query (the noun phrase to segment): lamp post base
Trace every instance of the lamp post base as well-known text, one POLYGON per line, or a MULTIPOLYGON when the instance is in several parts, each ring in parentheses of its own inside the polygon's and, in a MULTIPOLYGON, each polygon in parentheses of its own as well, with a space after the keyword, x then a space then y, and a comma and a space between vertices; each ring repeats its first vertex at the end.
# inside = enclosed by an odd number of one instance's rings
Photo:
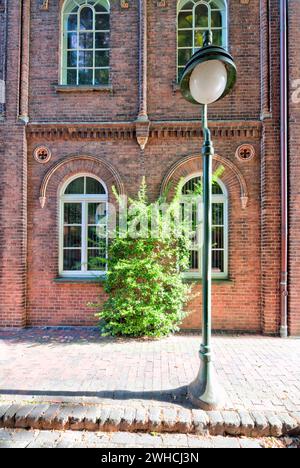
POLYGON ((201 360, 200 370, 196 379, 188 386, 188 396, 195 407, 208 411, 220 409, 225 409, 228 405, 228 397, 224 389, 220 384, 212 363, 205 363, 201 360))

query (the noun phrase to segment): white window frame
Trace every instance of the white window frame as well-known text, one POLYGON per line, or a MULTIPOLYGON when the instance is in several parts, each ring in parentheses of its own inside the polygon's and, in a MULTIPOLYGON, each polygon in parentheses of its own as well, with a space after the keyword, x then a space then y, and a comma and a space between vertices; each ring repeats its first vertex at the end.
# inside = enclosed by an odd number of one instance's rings
POLYGON ((93 49, 79 49, 79 33, 80 31, 78 18, 82 9, 88 7, 93 10, 93 21, 95 25, 95 14, 94 5, 100 4, 107 9, 107 13, 104 12, 100 14, 106 14, 110 16, 110 4, 109 0, 95 0, 93 5, 87 2, 89 0, 65 0, 61 13, 61 57, 60 80, 60 85, 68 85, 67 74, 68 69, 76 69, 76 85, 72 86, 80 86, 79 81, 79 70, 78 54, 77 58, 76 67, 68 67, 68 50, 77 50, 77 55, 80 50, 87 50, 93 52, 93 67, 81 67, 81 68, 93 70, 93 84, 83 86, 95 86, 95 70, 98 69, 110 71, 110 43, 108 48, 96 49, 95 42, 95 32, 111 32, 111 29, 107 30, 98 30, 94 29, 86 32, 93 33, 93 49), (68 17, 70 13, 69 9, 71 4, 74 8, 74 4, 78 6, 77 15, 77 49, 68 49, 68 17), (106 67, 95 67, 95 50, 104 51, 108 51, 109 55, 109 65, 106 67))
MULTIPOLYGON (((107 262, 105 270, 87 270, 88 236, 88 203, 106 203, 106 226, 108 226, 108 191, 105 183, 98 177, 90 173, 80 173, 68 179, 63 185, 60 190, 59 211, 59 276, 64 277, 77 277, 92 278, 96 276, 104 276, 107 272, 107 262), (82 262, 80 271, 68 270, 64 270, 64 229, 65 225, 64 220, 64 203, 82 203, 82 219, 81 225, 82 229, 81 234, 82 243, 81 248, 81 260, 82 262), (71 182, 82 177, 89 177, 94 179, 103 185, 106 193, 97 195, 75 194, 66 195, 65 191, 71 182)), ((106 258, 108 261, 108 230, 107 228, 106 245, 106 258)))
MULTIPOLYGON (((228 192, 226 187, 224 183, 217 177, 216 181, 222 190, 223 194, 212 194, 212 204, 222 203, 224 207, 224 249, 222 249, 224 252, 224 272, 212 272, 212 279, 228 279, 229 269, 228 265, 229 255, 228 251, 229 245, 229 235, 228 212, 228 192)), ((188 271, 183 273, 184 277, 188 279, 202 279, 202 253, 200 248, 199 250, 199 272, 193 271, 188 271)), ((183 179, 180 183, 180 187, 181 191, 187 182, 197 177, 201 177, 204 175, 200 172, 197 172, 183 179)), ((182 195, 182 196, 184 200, 184 195, 182 195)), ((199 216, 199 213, 196 215, 199 216)), ((201 223, 200 218, 199 221, 201 223)))
POLYGON ((195 10, 197 6, 202 4, 208 7, 208 28, 211 29, 211 10, 210 3, 213 1, 219 6, 219 10, 222 16, 222 28, 217 28, 222 30, 222 45, 226 50, 228 47, 228 13, 227 0, 179 0, 177 7, 177 71, 177 81, 179 78, 179 64, 178 60, 179 54, 179 50, 188 49, 192 49, 192 55, 200 48, 195 46, 195 31, 200 28, 195 28, 195 10), (191 11, 184 8, 186 4, 190 2, 194 3, 193 12, 192 40, 192 47, 179 47, 178 40, 178 31, 190 30, 192 28, 178 28, 178 16, 180 12, 191 11))

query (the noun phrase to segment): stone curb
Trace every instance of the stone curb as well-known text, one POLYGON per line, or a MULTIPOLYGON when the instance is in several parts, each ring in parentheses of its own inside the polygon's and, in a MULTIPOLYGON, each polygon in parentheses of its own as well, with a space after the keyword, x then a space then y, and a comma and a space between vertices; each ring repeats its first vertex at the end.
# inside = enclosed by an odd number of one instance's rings
POLYGON ((200 410, 191 410, 178 407, 162 408, 155 406, 145 407, 90 405, 68 405, 48 404, 26 405, 11 404, 13 405, 0 405, 0 428, 18 429, 61 430, 120 432, 143 432, 176 433, 221 436, 228 435, 232 436, 259 437, 271 436, 276 437, 291 435, 300 436, 300 413, 281 413, 237 411, 215 411, 207 412, 200 410))

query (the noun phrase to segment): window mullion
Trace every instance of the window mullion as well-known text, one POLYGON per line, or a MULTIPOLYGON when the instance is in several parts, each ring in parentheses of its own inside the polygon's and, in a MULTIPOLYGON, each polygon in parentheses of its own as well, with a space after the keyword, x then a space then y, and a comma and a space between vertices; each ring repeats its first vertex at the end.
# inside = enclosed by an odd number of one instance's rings
POLYGON ((77 12, 77 38, 76 57, 76 81, 77 87, 79 84, 79 48, 80 48, 79 44, 80 36, 79 32, 80 28, 80 9, 78 9, 77 12))
POLYGON ((61 201, 60 206, 60 224, 59 243, 59 273, 62 273, 64 269, 64 218, 65 202, 61 201))
POLYGON ((82 204, 82 269, 81 269, 83 273, 87 273, 87 234, 88 236, 87 229, 87 202, 83 201, 82 204))
POLYGON ((95 85, 95 64, 96 46, 95 42, 96 30, 96 17, 95 10, 93 7, 93 71, 92 84, 95 85))
POLYGON ((192 51, 194 55, 195 51, 195 12, 196 6, 195 4, 193 8, 192 19, 192 29, 193 27, 192 36, 192 42, 193 40, 192 47, 192 51))
POLYGON ((229 249, 229 229, 228 222, 229 224, 228 215, 228 200, 226 199, 223 203, 223 232, 224 240, 223 238, 224 248, 224 255, 223 253, 224 261, 224 274, 228 275, 228 269, 229 249))
POLYGON ((109 270, 108 269, 108 245, 109 239, 108 234, 108 202, 105 203, 106 215, 105 219, 106 229, 106 237, 105 254, 106 262, 105 267, 105 271, 109 270))

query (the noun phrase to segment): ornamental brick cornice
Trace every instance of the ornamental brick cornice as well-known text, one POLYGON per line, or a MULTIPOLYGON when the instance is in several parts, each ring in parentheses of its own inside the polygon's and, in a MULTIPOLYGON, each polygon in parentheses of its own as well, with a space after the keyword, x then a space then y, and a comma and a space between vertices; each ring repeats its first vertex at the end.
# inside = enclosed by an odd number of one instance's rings
POLYGON ((93 123, 39 123, 29 124, 27 127, 27 134, 31 139, 58 140, 98 140, 133 139, 135 136, 135 124, 130 122, 126 123, 103 123, 99 124, 93 123))
MULTIPOLYGON (((137 122, 107 122, 103 123, 30 123, 26 128, 28 138, 41 141, 60 140, 99 140, 103 141, 108 140, 128 140, 135 139, 142 136, 137 129, 137 122)), ((184 138, 182 139, 202 138, 201 121, 183 121, 158 121, 146 122, 140 123, 149 126, 149 139, 184 138)), ((260 121, 210 121, 210 128, 214 139, 218 139, 259 140, 261 136, 262 125, 260 121)))
MULTIPOLYGON (((213 139, 224 138, 237 138, 260 139, 262 126, 261 121, 221 121, 210 121, 209 125, 213 139)), ((169 122, 161 121, 152 122, 150 129, 150 137, 155 138, 173 137, 180 138, 196 138, 203 137, 202 125, 200 121, 186 121, 177 121, 169 122)))

